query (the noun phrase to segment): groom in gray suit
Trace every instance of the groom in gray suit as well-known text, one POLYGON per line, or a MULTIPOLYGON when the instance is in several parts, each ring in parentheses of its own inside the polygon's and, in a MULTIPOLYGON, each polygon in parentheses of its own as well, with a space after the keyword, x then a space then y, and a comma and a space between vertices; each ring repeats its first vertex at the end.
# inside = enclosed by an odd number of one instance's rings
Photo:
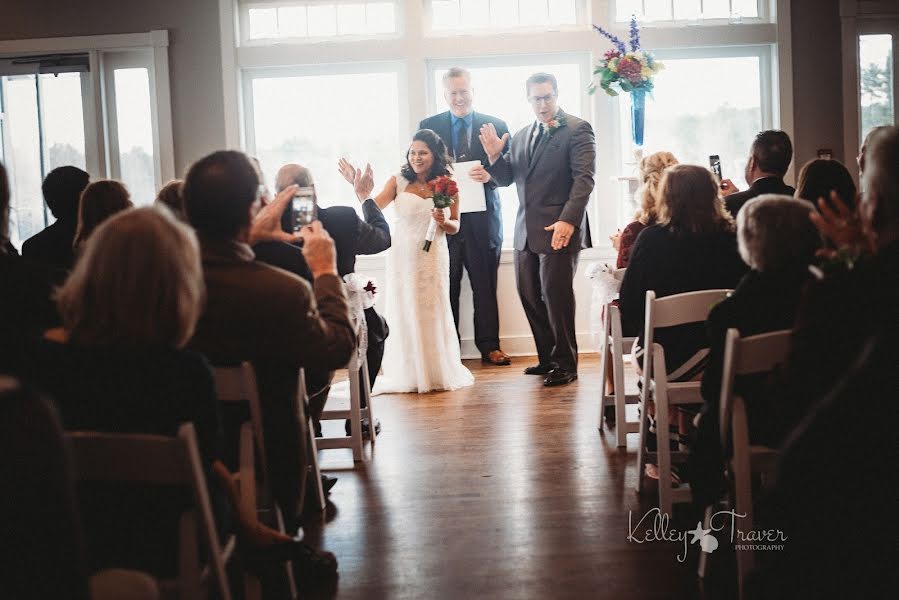
POLYGON ((580 249, 592 246, 585 209, 594 186, 596 149, 594 133, 590 124, 561 110, 557 105, 558 88, 556 79, 552 74, 538 73, 528 78, 526 85, 527 96, 538 120, 514 134, 509 152, 502 154, 509 133, 499 137, 491 123, 481 127, 480 138, 491 165, 486 169, 500 187, 515 182, 519 199, 514 236, 516 276, 518 291, 536 343, 540 363, 526 369, 524 373, 544 376, 544 386, 567 384, 577 379, 577 346, 575 332, 575 302, 573 283, 580 249))

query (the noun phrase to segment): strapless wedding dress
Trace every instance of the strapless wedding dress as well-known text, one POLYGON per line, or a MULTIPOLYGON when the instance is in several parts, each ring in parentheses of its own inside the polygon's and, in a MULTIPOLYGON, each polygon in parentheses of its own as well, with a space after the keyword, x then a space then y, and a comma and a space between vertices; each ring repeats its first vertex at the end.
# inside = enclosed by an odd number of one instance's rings
POLYGON ((460 350, 449 299, 449 254, 445 233, 439 228, 428 253, 422 249, 431 218, 432 201, 406 191, 407 181, 402 175, 396 175, 397 195, 394 201, 395 219, 392 230, 392 243, 386 259, 386 319, 390 329, 382 364, 383 374, 376 380, 375 393, 417 392, 421 393, 438 390, 452 390, 472 385, 475 378, 461 362, 460 350))

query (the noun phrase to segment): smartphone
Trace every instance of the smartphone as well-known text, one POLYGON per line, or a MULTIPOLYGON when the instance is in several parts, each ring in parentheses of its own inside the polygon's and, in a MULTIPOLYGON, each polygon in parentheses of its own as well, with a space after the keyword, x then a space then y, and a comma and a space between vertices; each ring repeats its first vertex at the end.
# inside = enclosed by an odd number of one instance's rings
POLYGON ((292 200, 292 220, 293 230, 296 232, 309 225, 317 218, 317 200, 314 187, 299 187, 292 200))
POLYGON ((710 169, 715 175, 719 183, 721 182, 723 178, 720 159, 718 155, 710 155, 709 158, 710 169))

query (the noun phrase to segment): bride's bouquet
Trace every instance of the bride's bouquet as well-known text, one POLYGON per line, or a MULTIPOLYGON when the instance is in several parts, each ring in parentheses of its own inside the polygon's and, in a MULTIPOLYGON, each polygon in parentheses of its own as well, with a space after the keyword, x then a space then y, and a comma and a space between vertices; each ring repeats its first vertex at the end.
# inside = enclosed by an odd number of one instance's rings
MULTIPOLYGON (((440 176, 428 182, 428 186, 432 194, 432 199, 434 208, 441 209, 448 208, 454 203, 454 199, 458 192, 457 183, 447 176, 440 176)), ((437 222, 432 218, 429 225, 423 247, 424 252, 428 252, 436 234, 437 226, 437 222)))

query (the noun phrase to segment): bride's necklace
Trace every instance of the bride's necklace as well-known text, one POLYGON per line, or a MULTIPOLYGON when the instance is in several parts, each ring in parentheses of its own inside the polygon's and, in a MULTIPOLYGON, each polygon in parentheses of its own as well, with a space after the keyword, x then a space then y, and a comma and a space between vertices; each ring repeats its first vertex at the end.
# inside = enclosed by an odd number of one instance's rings
POLYGON ((428 199, 431 197, 431 193, 430 189, 426 183, 424 183, 417 181, 411 182, 407 185, 406 191, 410 192, 424 199, 428 199))

